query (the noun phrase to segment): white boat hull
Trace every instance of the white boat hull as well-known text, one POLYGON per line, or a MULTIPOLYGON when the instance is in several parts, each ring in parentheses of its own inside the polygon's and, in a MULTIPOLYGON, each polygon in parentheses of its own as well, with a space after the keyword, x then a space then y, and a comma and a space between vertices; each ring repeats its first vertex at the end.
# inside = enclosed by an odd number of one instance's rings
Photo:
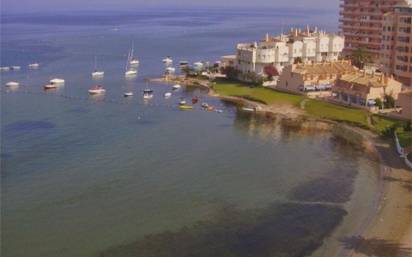
POLYGON ((58 78, 50 80, 50 83, 53 84, 64 84, 65 82, 65 80, 61 79, 56 79, 58 78))
POLYGON ((90 75, 93 75, 91 76, 95 78, 102 77, 104 76, 104 72, 102 71, 98 71, 94 72, 90 75))
POLYGON ((136 76, 137 75, 137 71, 131 70, 126 72, 125 71, 125 76, 128 77, 136 76))
POLYGON ((88 90, 89 94, 93 95, 102 94, 103 94, 107 91, 104 89, 92 89, 88 90))
POLYGON ((172 93, 168 92, 163 95, 165 96, 163 97, 168 98, 172 96, 172 93))
POLYGON ((19 85, 19 83, 17 82, 12 81, 7 83, 6 82, 6 87, 18 87, 19 85))

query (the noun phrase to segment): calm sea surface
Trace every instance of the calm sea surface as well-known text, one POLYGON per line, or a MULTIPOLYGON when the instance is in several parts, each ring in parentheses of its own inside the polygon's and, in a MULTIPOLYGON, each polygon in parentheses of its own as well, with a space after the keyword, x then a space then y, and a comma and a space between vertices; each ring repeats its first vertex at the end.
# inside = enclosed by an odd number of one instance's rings
POLYGON ((2 17, 1 36, 1 66, 22 65, 22 71, 1 72, 1 137, 2 257, 175 256, 295 256, 308 255, 321 245, 322 240, 327 237, 327 242, 313 255, 322 256, 341 244, 338 240, 357 228, 368 213, 377 186, 376 165, 363 156, 361 152, 328 133, 308 133, 279 120, 269 120, 238 112, 235 107, 209 97, 200 90, 180 90, 167 100, 162 95, 171 89, 164 85, 149 85, 155 92, 155 98, 146 104, 140 94, 146 86, 143 78, 160 76, 164 68, 161 60, 169 54, 179 61, 217 60, 221 55, 233 54, 236 42, 258 40, 267 32, 277 33, 296 25, 319 24, 328 30, 336 30, 334 14, 319 12, 294 12, 287 10, 141 10, 136 12, 118 13, 113 12, 52 15, 6 15, 2 17), (224 113, 207 113, 196 107, 194 111, 179 111, 176 107, 179 97, 199 96, 201 100, 222 109, 224 113), (141 63, 137 79, 126 80, 123 76, 127 53, 133 42, 141 63), (53 77, 65 78, 66 84, 56 91, 44 92, 42 86, 53 77), (105 97, 89 97, 86 90, 95 84, 103 84, 107 90, 105 97), (98 67, 106 72, 104 79, 95 82, 90 78, 96 55, 98 67), (15 91, 6 91, 4 84, 12 79, 23 84, 15 91), (27 65, 34 62, 42 63, 38 70, 28 70, 27 65), (135 97, 128 99, 122 97, 125 91, 135 91, 135 97))

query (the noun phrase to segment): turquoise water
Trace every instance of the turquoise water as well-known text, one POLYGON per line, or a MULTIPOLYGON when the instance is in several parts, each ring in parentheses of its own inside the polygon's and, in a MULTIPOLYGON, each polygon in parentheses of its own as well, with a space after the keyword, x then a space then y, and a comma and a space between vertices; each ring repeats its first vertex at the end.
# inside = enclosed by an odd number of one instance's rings
MULTIPOLYGON (((100 13, 57 16, 43 15, 3 17, 1 66, 24 65, 37 61, 41 63, 41 69, 1 73, 1 84, 15 79, 22 84, 16 91, 1 91, 2 249, 2 257, 85 256, 152 256, 189 256, 184 253, 170 251, 170 247, 193 253, 195 248, 200 250, 195 256, 232 256, 266 256, 276 251, 283 256, 305 256, 318 247, 320 242, 340 224, 356 227, 356 222, 345 222, 352 217, 363 217, 372 203, 359 203, 371 198, 376 188, 376 166, 357 150, 329 133, 306 133, 281 121, 252 116, 237 111, 235 107, 209 97, 199 89, 176 91, 171 99, 163 99, 163 94, 170 90, 170 86, 151 84, 156 96, 149 103, 142 101, 141 92, 147 86, 143 78, 159 76, 164 68, 160 60, 171 54, 175 60, 217 60, 219 56, 232 53, 236 42, 260 38, 267 31, 279 32, 281 24, 296 25, 323 21, 307 13, 259 11, 150 11, 131 13, 100 13), (181 111, 176 107, 179 97, 189 98, 195 95, 224 111, 220 114, 201 111, 198 106, 192 111, 181 111), (123 77, 126 55, 133 41, 141 63, 137 79, 127 80, 123 77), (66 78, 65 86, 55 91, 44 92, 41 87, 52 77, 66 78), (102 81, 93 81, 90 77, 95 55, 98 59, 98 64, 106 73, 102 81), (104 97, 88 97, 87 89, 98 82, 108 90, 104 97), (125 91, 135 91, 135 97, 126 99, 122 96, 125 91), (221 233, 216 231, 223 227, 227 228, 221 233), (282 244, 282 238, 292 243, 282 244)), ((334 24, 325 27, 334 30, 334 24)))

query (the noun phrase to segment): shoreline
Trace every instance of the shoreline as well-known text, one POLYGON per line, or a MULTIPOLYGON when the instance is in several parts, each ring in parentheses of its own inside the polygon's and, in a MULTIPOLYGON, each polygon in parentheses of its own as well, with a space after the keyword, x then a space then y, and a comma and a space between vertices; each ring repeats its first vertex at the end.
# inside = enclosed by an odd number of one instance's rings
MULTIPOLYGON (((379 166, 379 190, 377 193, 375 208, 368 216, 363 226, 358 229, 352 237, 352 242, 347 242, 339 248, 335 256, 344 257, 354 257, 371 256, 368 254, 385 254, 380 256, 404 257, 412 253, 412 203, 412 172, 408 171, 406 167, 394 148, 394 143, 387 139, 382 139, 374 132, 345 124, 342 127, 346 130, 360 135, 366 144, 364 147, 368 150, 367 154, 374 155, 378 158, 379 166)), ((151 83, 164 83, 168 84, 179 83, 191 87, 201 87, 208 90, 208 95, 212 97, 216 97, 224 101, 230 102, 236 105, 249 106, 256 109, 256 113, 263 113, 278 115, 291 119, 295 119, 305 117, 314 120, 326 122, 334 124, 340 124, 335 121, 319 119, 309 117, 302 112, 296 111, 299 108, 288 108, 289 111, 285 111, 284 106, 277 108, 251 100, 235 96, 222 96, 216 93, 210 86, 210 82, 205 80, 193 79, 185 79, 179 76, 178 79, 155 79, 147 80, 151 83)))

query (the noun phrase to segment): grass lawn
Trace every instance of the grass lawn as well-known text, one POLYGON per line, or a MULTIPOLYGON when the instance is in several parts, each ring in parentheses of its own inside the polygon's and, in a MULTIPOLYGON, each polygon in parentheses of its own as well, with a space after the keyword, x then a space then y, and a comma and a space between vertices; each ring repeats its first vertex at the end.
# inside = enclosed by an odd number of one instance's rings
MULTIPOLYGON (((396 124, 398 127, 402 127, 403 123, 389 118, 376 115, 372 115, 371 118, 372 128, 368 123, 368 116, 370 115, 368 111, 361 109, 347 107, 307 98, 303 96, 276 91, 261 87, 253 87, 245 83, 239 82, 234 82, 220 79, 216 81, 216 83, 213 87, 218 94, 225 96, 235 96, 242 97, 267 104, 284 103, 288 103, 299 108, 301 107, 301 103, 305 100, 304 104, 303 104, 305 112, 309 115, 315 117, 350 123, 357 126, 371 129, 381 134, 382 134, 389 128, 396 124)), ((411 133, 407 134, 403 134, 399 136, 400 141, 411 143, 411 133)))
POLYGON ((322 118, 329 119, 337 121, 342 121, 352 123, 364 127, 368 127, 367 116, 368 118, 368 113, 364 110, 346 107, 320 101, 311 99, 306 102, 305 107, 306 112, 311 115, 322 118))
POLYGON ((298 107, 300 103, 304 98, 301 96, 284 93, 261 87, 251 87, 246 84, 235 82, 226 82, 218 81, 212 88, 219 94, 225 96, 233 96, 244 97, 250 99, 254 99, 257 101, 262 102, 267 104, 282 103, 288 103, 298 107))
POLYGON ((412 132, 410 131, 404 131, 403 129, 399 129, 397 130, 397 134, 399 141, 400 145, 403 147, 408 147, 412 145, 412 132))

